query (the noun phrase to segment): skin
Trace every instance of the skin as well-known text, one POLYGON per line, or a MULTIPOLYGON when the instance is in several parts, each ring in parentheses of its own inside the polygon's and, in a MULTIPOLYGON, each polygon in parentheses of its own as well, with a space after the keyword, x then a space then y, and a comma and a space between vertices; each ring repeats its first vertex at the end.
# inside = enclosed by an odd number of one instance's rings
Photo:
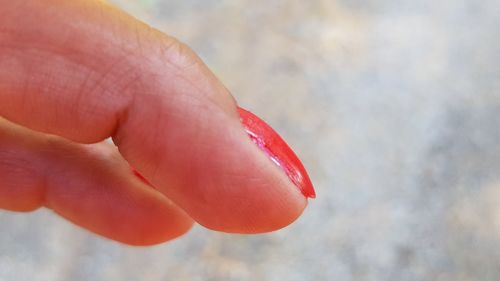
POLYGON ((290 224, 301 214, 307 203, 306 199, 281 170, 268 159, 249 139, 240 123, 236 103, 226 89, 195 54, 184 44, 146 25, 103 1, 81 0, 0 0, 0 117, 0 192, 0 208, 15 211, 31 211, 41 207, 49 208, 69 220, 100 235, 131 245, 149 245, 164 242, 186 233, 195 222, 213 230, 235 233, 258 233, 276 230, 290 224), (134 175, 129 166, 138 170, 156 189, 151 187, 134 175), (102 141, 110 137, 115 145, 102 141))

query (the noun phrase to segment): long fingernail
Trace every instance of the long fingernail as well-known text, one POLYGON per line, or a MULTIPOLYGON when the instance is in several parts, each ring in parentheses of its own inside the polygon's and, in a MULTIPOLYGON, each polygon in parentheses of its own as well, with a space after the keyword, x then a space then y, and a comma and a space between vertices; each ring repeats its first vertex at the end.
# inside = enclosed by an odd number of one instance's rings
POLYGON ((279 134, 266 123, 254 114, 242 108, 238 107, 241 121, 247 133, 254 143, 278 166, 284 171, 292 182, 299 188, 303 195, 309 198, 315 198, 316 196, 312 183, 303 165, 300 160, 286 142, 281 138, 279 134))

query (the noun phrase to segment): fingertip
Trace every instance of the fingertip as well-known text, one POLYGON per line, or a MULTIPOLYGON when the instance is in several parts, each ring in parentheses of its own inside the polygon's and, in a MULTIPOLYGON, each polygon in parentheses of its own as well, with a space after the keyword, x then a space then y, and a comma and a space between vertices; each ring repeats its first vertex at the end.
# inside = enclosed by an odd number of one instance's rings
MULTIPOLYGON (((174 205, 170 209, 171 202, 159 202, 153 206, 144 207, 141 211, 136 205, 133 216, 128 216, 125 221, 122 219, 118 219, 111 222, 110 229, 106 231, 105 228, 99 228, 96 233, 122 243, 133 246, 151 246, 173 240, 187 233, 192 227, 194 223, 192 219, 174 205)), ((150 200, 148 203, 151 204, 150 200)))
MULTIPOLYGON (((285 227, 291 224, 298 219, 305 209, 307 205, 307 199, 287 183, 281 183, 265 190, 261 189, 252 193, 248 192, 245 198, 237 198, 229 199, 218 205, 224 205, 223 209, 213 210, 215 214, 208 216, 196 216, 197 222, 209 229, 229 233, 250 234, 263 233, 275 231, 285 227)), ((264 187, 267 185, 255 185, 255 188, 264 187)))
MULTIPOLYGON (((234 122, 238 123, 234 129, 228 126, 227 131, 232 131, 234 135, 234 145, 230 146, 233 151, 237 152, 237 157, 232 153, 224 155, 223 159, 238 158, 229 172, 227 165, 215 166, 220 169, 221 174, 218 179, 220 186, 215 188, 221 193, 221 199, 217 205, 222 209, 215 208, 215 212, 221 212, 216 217, 225 219, 214 219, 209 217, 206 221, 201 222, 204 226, 214 230, 232 233, 262 233, 274 231, 287 226, 299 218, 308 204, 308 198, 301 185, 296 183, 285 168, 288 163, 277 163, 269 153, 253 140, 244 118, 239 116, 228 116, 234 122), (240 168, 234 168, 235 164, 240 168), (243 126, 239 123, 243 122, 243 126)), ((302 173, 309 180, 306 171, 294 153, 295 159, 300 165, 293 163, 292 167, 299 166, 303 168, 297 173, 302 173)), ((273 130, 274 137, 278 137, 287 148, 289 154, 293 152, 273 130)))
POLYGON ((289 225, 300 216, 307 204, 307 199, 280 168, 252 142, 240 122, 238 114, 229 114, 208 103, 194 111, 192 106, 175 106, 165 111, 169 118, 159 119, 152 119, 144 112, 162 103, 150 101, 148 107, 133 106, 126 123, 122 123, 122 128, 114 139, 121 152, 151 183, 158 190, 170 198, 196 221, 209 229, 232 233, 259 233, 273 231, 289 225), (145 128, 144 124, 155 124, 154 128, 145 128))

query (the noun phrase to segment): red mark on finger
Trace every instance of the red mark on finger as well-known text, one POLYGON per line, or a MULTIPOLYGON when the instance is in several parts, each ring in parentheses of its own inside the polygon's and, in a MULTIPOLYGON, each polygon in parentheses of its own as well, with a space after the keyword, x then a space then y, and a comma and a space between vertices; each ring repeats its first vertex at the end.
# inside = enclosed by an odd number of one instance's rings
POLYGON ((254 114, 242 108, 238 108, 240 119, 247 133, 251 139, 261 150, 265 152, 270 159, 285 172, 292 182, 299 188, 303 195, 309 198, 315 198, 316 196, 312 183, 303 165, 300 160, 288 145, 279 135, 279 134, 266 123, 254 114))

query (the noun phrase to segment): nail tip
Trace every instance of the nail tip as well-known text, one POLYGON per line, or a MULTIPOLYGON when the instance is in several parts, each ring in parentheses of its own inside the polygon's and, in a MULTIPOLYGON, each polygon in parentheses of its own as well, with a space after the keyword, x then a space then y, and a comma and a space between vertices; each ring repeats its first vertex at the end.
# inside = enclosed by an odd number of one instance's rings
POLYGON ((312 191, 305 196, 308 198, 315 199, 316 198, 316 194, 315 191, 312 191))
POLYGON ((302 188, 301 189, 302 194, 307 198, 314 199, 316 198, 316 193, 314 188, 311 183, 302 188))

